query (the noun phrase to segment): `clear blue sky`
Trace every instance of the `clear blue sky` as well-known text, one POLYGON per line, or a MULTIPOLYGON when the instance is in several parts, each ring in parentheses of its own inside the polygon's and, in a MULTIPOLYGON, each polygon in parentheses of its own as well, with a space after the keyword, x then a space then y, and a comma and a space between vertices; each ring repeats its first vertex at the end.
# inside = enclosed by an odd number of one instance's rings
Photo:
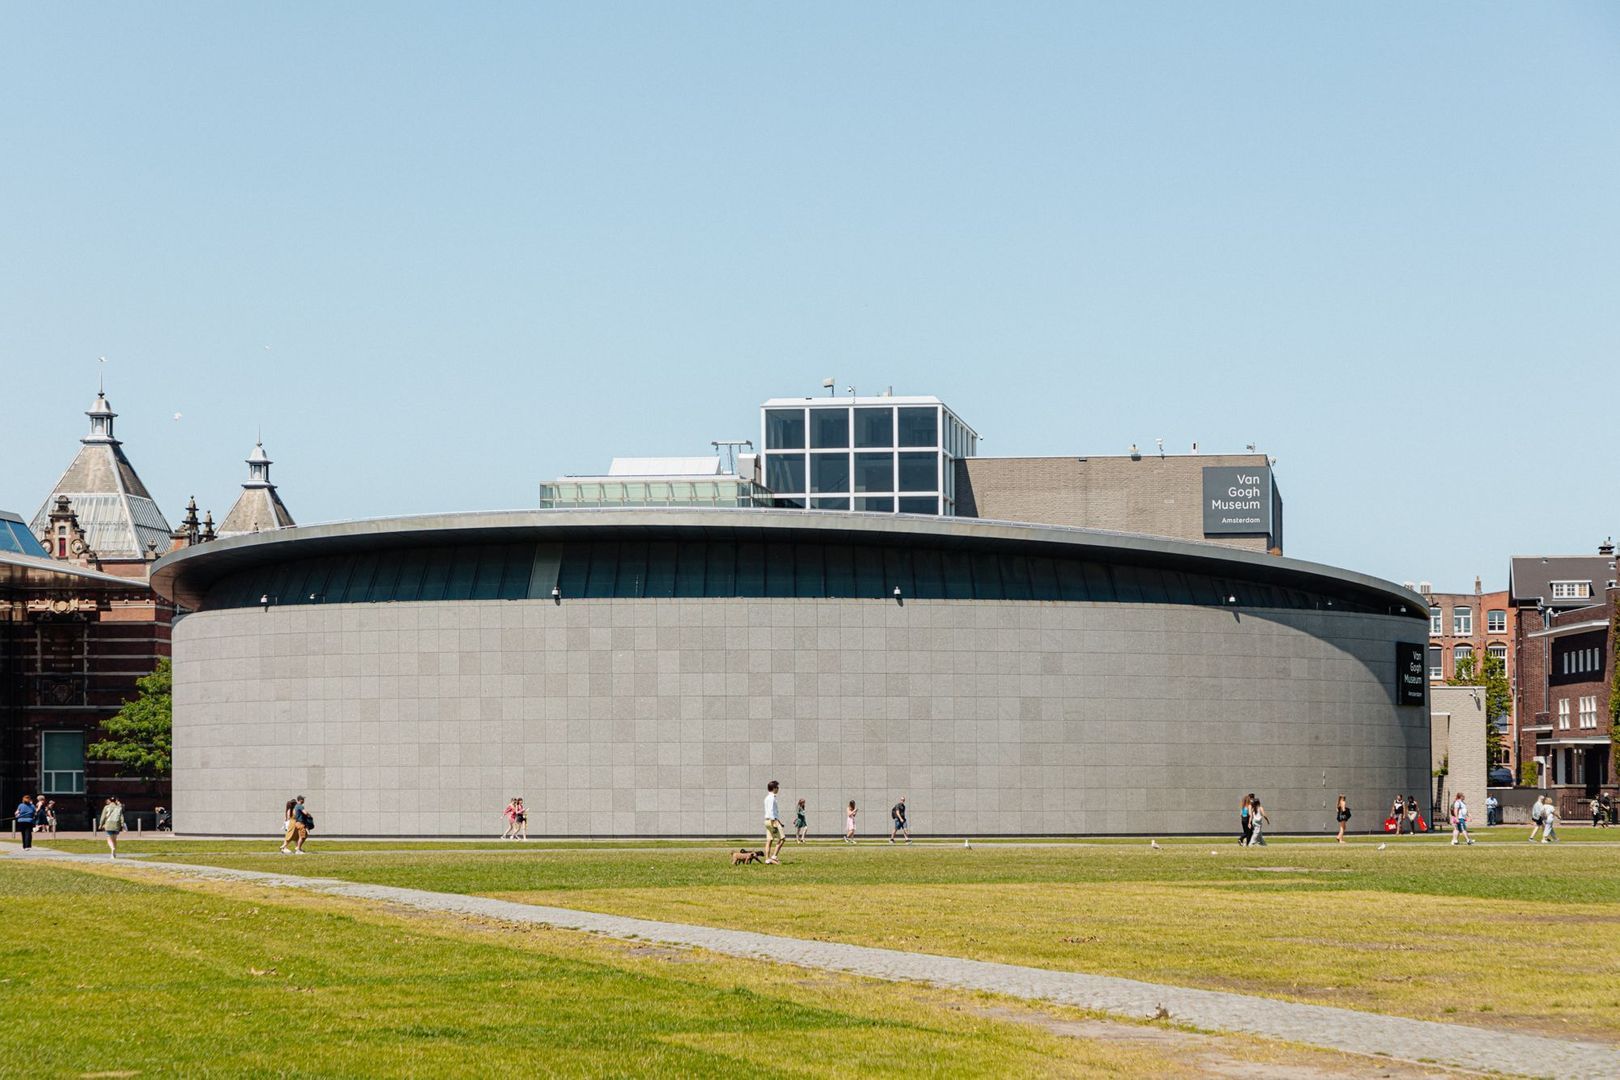
POLYGON ((1117 454, 1133 443, 1221 451, 1255 441, 1279 459, 1290 554, 1446 588, 1501 585, 1510 553, 1587 551, 1620 526, 1620 455, 1614 451, 1620 311, 1620 9, 1606 4, 1165 5, 389 5, 10 5, 0 12, 0 464, 0 506, 31 514, 76 449, 102 354, 126 449, 173 520, 190 494, 221 516, 235 496, 259 424, 286 501, 300 521, 533 505, 539 479, 602 468, 613 454, 702 453, 711 438, 757 437, 757 404, 767 396, 818 392, 821 380, 942 396, 985 435, 988 454, 1117 454))

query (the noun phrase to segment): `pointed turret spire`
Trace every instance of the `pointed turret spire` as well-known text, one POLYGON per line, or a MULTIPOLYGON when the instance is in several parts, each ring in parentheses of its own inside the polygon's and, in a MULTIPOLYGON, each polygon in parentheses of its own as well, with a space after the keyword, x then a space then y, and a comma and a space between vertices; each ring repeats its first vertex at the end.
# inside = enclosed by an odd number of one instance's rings
POLYGON ((107 564, 146 562, 148 553, 156 547, 165 549, 171 544, 172 530, 123 451, 114 433, 115 413, 102 388, 86 412, 90 422, 88 433, 81 438, 81 448, 30 522, 37 536, 49 529, 51 511, 58 499, 66 495, 83 526, 83 542, 107 564))
POLYGON ((295 523, 279 496, 269 477, 269 469, 272 461, 264 449, 261 436, 245 461, 249 466, 249 477, 242 485, 243 491, 234 505, 218 527, 218 537, 226 537, 291 526, 295 523))
POLYGON ((120 443, 114 436, 114 420, 117 416, 107 400, 104 391, 100 391, 86 414, 90 419, 90 429, 87 435, 80 440, 85 444, 108 443, 116 446, 120 443))
POLYGON ((249 479, 243 487, 272 487, 269 478, 269 467, 273 463, 266 453, 260 440, 255 446, 246 461, 249 466, 249 479))

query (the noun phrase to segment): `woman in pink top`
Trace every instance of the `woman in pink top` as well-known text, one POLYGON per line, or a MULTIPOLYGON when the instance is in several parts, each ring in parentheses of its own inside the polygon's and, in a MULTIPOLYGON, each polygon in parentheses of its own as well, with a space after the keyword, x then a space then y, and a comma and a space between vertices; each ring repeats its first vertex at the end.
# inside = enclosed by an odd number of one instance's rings
POLYGON ((855 801, 851 800, 848 805, 846 820, 846 833, 844 839, 846 843, 856 843, 855 837, 857 809, 855 801))
POLYGON ((509 799, 503 811, 506 822, 505 829, 500 839, 515 839, 518 813, 516 799, 509 799))

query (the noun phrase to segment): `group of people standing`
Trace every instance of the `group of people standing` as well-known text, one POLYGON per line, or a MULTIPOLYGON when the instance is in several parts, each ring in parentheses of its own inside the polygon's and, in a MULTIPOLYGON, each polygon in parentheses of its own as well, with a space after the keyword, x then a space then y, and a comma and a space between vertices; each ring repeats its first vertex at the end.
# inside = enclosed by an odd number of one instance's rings
MULTIPOLYGON (((779 809, 779 781, 772 780, 767 783, 763 809, 766 841, 765 862, 774 864, 779 862, 779 853, 785 843, 786 835, 779 809)), ((891 830, 889 842, 894 844, 899 837, 908 845, 911 841, 904 794, 891 809, 891 830)), ((795 837, 798 843, 805 843, 808 831, 806 800, 801 798, 797 802, 794 824, 795 837)), ((846 827, 843 839, 845 843, 855 844, 857 805, 854 800, 849 800, 846 811, 846 827)))
POLYGON ((523 797, 512 797, 506 806, 503 812, 506 822, 505 830, 500 839, 526 840, 528 819, 523 797))
POLYGON ((24 850, 31 848, 33 837, 35 833, 55 835, 56 825, 55 802, 48 799, 42 794, 36 796, 24 794, 14 814, 14 822, 24 850))

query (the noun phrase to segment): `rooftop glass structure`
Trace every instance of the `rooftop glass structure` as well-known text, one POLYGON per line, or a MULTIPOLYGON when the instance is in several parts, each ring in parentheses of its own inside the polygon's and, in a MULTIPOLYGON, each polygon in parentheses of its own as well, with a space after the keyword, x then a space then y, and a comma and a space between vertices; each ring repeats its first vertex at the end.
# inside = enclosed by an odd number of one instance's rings
POLYGON ((610 477, 566 478, 540 484, 540 509, 687 507, 765 507, 771 505, 770 494, 760 485, 738 476, 678 477, 640 477, 629 479, 610 477))
POLYGON ((955 460, 976 455, 978 435, 936 397, 881 397, 770 399, 761 408, 764 483, 774 496, 773 506, 812 509, 954 516, 956 511, 955 460))
POLYGON ((19 516, 10 512, 0 511, 0 551, 44 558, 48 557, 48 553, 19 516))

